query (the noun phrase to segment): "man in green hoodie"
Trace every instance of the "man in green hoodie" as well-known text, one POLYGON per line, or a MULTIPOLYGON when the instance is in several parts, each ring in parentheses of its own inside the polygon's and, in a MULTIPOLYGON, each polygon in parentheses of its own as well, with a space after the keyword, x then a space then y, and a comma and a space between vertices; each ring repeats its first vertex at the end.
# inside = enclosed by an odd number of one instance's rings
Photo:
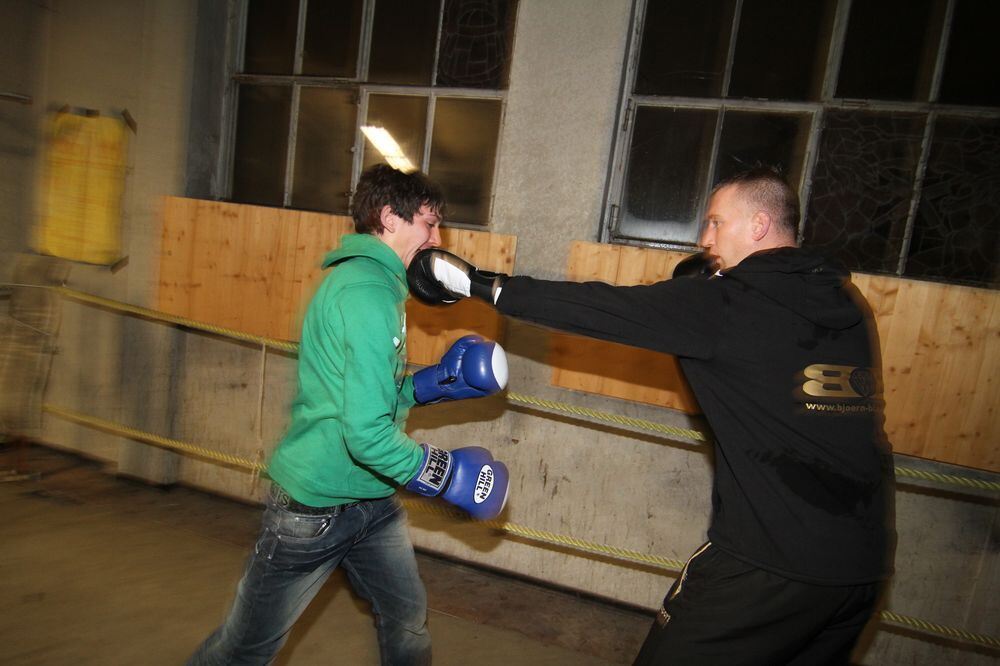
POLYGON ((268 472, 273 482, 257 543, 247 565, 228 619, 196 651, 189 664, 269 664, 286 640, 292 626, 335 568, 342 565, 355 591, 373 604, 383 664, 430 664, 431 644, 426 625, 426 597, 406 527, 405 513, 394 493, 398 484, 422 495, 439 496, 481 519, 494 518, 504 507, 508 485, 507 468, 478 446, 449 451, 417 443, 403 432, 408 411, 415 405, 490 395, 504 389, 507 377, 506 357, 500 345, 469 335, 455 342, 439 363, 406 376, 406 268, 418 250, 440 246, 439 227, 444 200, 440 189, 420 173, 406 173, 378 164, 360 176, 352 210, 356 233, 344 237, 341 247, 325 257, 323 268, 332 268, 311 301, 303 323, 298 366, 299 387, 288 432, 275 450, 268 472))

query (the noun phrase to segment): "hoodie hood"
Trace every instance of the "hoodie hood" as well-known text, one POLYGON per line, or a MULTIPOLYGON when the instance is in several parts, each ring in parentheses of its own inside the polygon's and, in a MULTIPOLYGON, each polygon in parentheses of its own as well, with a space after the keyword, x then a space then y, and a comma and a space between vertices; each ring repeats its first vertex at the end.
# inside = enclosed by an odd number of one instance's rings
POLYGON ((326 269, 352 258, 359 257, 364 257, 374 261, 383 267, 396 278, 395 282, 404 298, 408 293, 405 268, 401 259, 389 246, 373 235, 353 233, 344 235, 341 240, 341 246, 327 254, 322 263, 322 268, 326 269))
POLYGON ((799 316, 819 326, 837 330, 845 329, 857 324, 862 316, 848 288, 850 273, 844 269, 831 263, 821 256, 801 248, 783 247, 752 254, 730 270, 723 272, 723 276, 758 292, 799 316))

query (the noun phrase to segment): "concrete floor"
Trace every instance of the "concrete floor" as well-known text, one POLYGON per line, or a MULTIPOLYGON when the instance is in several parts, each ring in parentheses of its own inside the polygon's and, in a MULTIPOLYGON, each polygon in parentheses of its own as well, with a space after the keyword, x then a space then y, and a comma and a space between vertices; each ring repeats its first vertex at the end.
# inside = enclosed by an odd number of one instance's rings
MULTIPOLYGON (((34 477, 0 482, 0 505, 5 529, 0 558, 0 663, 26 665, 85 664, 180 664, 225 615, 259 522, 262 509, 181 487, 156 488, 107 473, 99 463, 35 445, 18 451, 0 444, 0 470, 38 473, 34 477)), ((418 562, 428 590, 435 665, 556 665, 591 666, 630 663, 652 619, 647 615, 421 554, 418 562)), ((355 597, 342 577, 335 576, 297 624, 277 663, 287 665, 330 663, 359 665, 379 663, 373 622, 366 604, 355 597)))

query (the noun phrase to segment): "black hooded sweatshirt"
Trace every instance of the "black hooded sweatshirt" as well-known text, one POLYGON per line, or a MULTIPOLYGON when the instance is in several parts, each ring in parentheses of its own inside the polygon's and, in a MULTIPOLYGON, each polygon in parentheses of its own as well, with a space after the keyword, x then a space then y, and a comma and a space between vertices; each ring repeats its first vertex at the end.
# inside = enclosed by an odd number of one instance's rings
POLYGON ((881 385, 877 340, 866 301, 849 281, 849 275, 806 250, 790 247, 756 253, 713 279, 678 278, 647 286, 619 287, 597 282, 551 282, 516 275, 506 282, 496 305, 501 313, 574 333, 675 355, 715 435, 715 470, 712 517, 708 535, 713 545, 752 565, 795 580, 826 585, 853 585, 877 581, 889 576, 890 520, 893 480, 891 457, 883 428, 881 385))

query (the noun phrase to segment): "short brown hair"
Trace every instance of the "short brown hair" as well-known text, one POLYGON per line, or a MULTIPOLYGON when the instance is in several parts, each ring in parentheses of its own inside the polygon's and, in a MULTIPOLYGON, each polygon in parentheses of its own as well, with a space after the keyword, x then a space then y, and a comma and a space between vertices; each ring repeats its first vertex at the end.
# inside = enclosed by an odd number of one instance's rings
POLYGON ((800 217, 800 209, 798 195, 788 184, 776 167, 760 165, 740 172, 719 182, 712 190, 712 195, 725 187, 736 186, 743 198, 748 202, 768 213, 778 224, 780 230, 789 234, 793 239, 797 237, 800 217))
POLYGON ((363 172, 356 187, 352 203, 352 215, 357 233, 382 234, 383 228, 380 217, 382 208, 388 204, 393 213, 411 223, 415 214, 425 205, 439 216, 443 216, 445 203, 441 188, 422 173, 416 171, 409 173, 402 172, 386 164, 376 164, 363 172))

